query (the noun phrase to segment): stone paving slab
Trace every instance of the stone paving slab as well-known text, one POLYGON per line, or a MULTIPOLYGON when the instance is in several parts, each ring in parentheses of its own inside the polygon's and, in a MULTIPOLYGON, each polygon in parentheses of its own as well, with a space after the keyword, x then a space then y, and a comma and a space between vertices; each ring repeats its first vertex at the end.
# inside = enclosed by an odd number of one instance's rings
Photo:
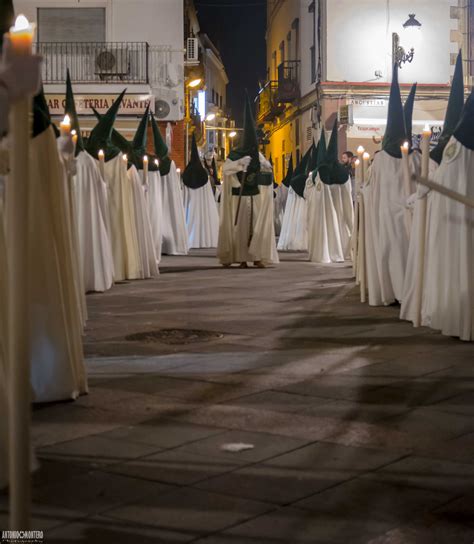
MULTIPOLYGON (((106 293, 87 296, 89 315, 85 341, 91 393, 73 402, 38 407, 33 413, 33 435, 42 465, 34 477, 33 525, 46 530, 45 543, 201 542, 211 544, 471 544, 474 540, 473 503, 474 451, 472 346, 398 320, 398 307, 372 308, 361 304, 348 265, 319 266, 305 261, 305 254, 284 254, 281 265, 267 270, 219 269, 211 250, 184 257, 164 257, 156 280, 125 282, 106 293), (172 327, 223 332, 223 339, 180 345, 126 340, 127 335, 172 327), (255 448, 236 453, 223 452, 223 443, 252 443, 255 448)), ((0 494, 0 527, 6 525, 6 497, 0 494)))

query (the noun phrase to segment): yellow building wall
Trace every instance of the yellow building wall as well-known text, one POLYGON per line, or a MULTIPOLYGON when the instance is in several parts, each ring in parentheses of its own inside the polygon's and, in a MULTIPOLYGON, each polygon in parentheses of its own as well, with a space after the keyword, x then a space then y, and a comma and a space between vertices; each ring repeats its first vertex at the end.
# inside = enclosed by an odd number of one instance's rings
POLYGON ((286 174, 291 153, 293 153, 293 160, 295 165, 294 149, 295 151, 293 123, 289 122, 279 128, 273 128, 274 131, 270 137, 270 144, 266 146, 266 157, 272 157, 275 181, 280 185, 286 174))

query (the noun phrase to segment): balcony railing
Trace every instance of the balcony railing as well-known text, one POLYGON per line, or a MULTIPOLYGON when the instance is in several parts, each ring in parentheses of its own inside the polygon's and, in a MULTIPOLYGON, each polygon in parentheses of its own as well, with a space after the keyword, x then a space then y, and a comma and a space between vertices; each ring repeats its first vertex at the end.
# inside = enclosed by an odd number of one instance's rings
POLYGON ((43 82, 48 84, 65 83, 66 69, 69 68, 72 81, 76 83, 109 83, 118 82, 142 84, 149 83, 149 45, 145 42, 67 42, 61 43, 41 42, 35 45, 38 52, 43 56, 42 75, 43 82))
POLYGON ((257 121, 262 122, 270 120, 284 111, 286 103, 290 103, 299 98, 299 61, 285 61, 278 66, 277 71, 277 80, 268 81, 259 93, 256 99, 257 105, 257 121))

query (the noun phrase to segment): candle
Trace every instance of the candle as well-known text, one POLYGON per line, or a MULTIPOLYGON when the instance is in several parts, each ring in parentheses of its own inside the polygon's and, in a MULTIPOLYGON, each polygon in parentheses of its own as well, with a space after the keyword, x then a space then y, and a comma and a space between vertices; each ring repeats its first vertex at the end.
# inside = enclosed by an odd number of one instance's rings
POLYGON ((21 14, 17 16, 14 26, 10 28, 10 39, 15 55, 32 55, 32 47, 34 31, 34 25, 30 23, 24 15, 21 14))
POLYGON ((364 183, 367 181, 370 155, 368 152, 364 152, 362 158, 363 156, 363 167, 362 171, 363 171, 362 179, 362 183, 364 183))
POLYGON ((405 195, 407 199, 411 193, 411 180, 409 160, 409 152, 410 148, 408 140, 401 146, 402 160, 402 165, 404 177, 405 195))
POLYGON ((102 178, 105 180, 105 155, 103 150, 101 148, 98 152, 99 168, 100 173, 102 178))
POLYGON ((77 132, 74 130, 71 131, 72 139, 75 147, 77 145, 78 137, 77 132))
POLYGON ((421 173, 422 177, 428 177, 429 171, 430 142, 432 133, 430 127, 426 124, 422 133, 421 147, 422 155, 422 160, 421 173))
POLYGON ((122 159, 124 162, 125 163, 127 164, 128 163, 128 159, 127 154, 123 154, 122 159))
MULTIPOLYGON (((10 249, 7 276, 8 290, 6 303, 8 334, 7 359, 9 382, 8 438, 9 458, 9 494, 10 530, 29 530, 31 493, 30 471, 31 467, 30 430, 31 413, 30 408, 30 352, 31 344, 29 334, 30 311, 27 286, 28 282, 27 271, 35 264, 30 262, 28 245, 30 177, 29 148, 31 129, 30 117, 31 105, 31 96, 26 96, 12 102, 9 116, 11 154, 10 173, 6 179, 5 204, 5 217, 10 249)), ((27 56, 32 54, 34 28, 23 15, 19 15, 10 31, 11 51, 13 55, 27 56)))
POLYGON ((359 202, 358 202, 362 171, 361 160, 357 159, 355 162, 355 185, 354 206, 354 217, 352 234, 351 239, 352 249, 353 273, 356 278, 356 283, 358 274, 357 272, 358 268, 357 264, 358 244, 359 213, 359 202))
POLYGON ((60 124, 60 135, 63 136, 67 136, 71 134, 71 126, 70 117, 66 114, 63 120, 60 124))
MULTIPOLYGON (((416 273, 415 296, 416 312, 413 324, 417 327, 421 326, 421 319, 423 296, 425 253, 426 232, 427 222, 427 201, 426 195, 417 201, 419 213, 418 230, 417 234, 418 242, 418 247, 416 273)), ((427 178, 429 173, 429 160, 430 150, 431 130, 429 126, 425 125, 422 133, 421 146, 422 157, 421 164, 421 176, 427 178)))
POLYGON ((159 163, 158 159, 155 159, 154 162, 157 167, 159 166, 159 163))
POLYGON ((179 176, 180 175, 181 169, 179 168, 177 168, 177 172, 179 176))
POLYGON ((146 154, 143 158, 143 179, 142 183, 146 186, 148 182, 148 162, 149 160, 147 155, 146 154))

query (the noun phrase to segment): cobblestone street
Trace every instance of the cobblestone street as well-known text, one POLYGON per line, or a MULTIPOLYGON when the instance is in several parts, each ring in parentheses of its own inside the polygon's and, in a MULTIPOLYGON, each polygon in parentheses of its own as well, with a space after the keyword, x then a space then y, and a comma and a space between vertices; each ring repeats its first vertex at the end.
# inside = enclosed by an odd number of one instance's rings
MULTIPOLYGON (((321 266, 306 262, 304 254, 283 254, 280 266, 265 270, 222 269, 211 252, 197 251, 186 257, 164 257, 159 279, 119 284, 107 293, 87 296, 89 317, 84 343, 89 373, 90 394, 72 402, 34 408, 33 436, 41 466, 34 476, 32 529, 44 531, 44 542, 107 544, 196 542, 201 544, 471 544, 474 540, 474 373, 473 346, 398 320, 399 307, 373 308, 361 304, 348 265, 321 266), (254 447, 231 453, 222 446, 243 443, 254 447), (200 336, 199 330, 216 334, 200 336)), ((6 496, 0 496, 2 526, 6 526, 6 496)))

